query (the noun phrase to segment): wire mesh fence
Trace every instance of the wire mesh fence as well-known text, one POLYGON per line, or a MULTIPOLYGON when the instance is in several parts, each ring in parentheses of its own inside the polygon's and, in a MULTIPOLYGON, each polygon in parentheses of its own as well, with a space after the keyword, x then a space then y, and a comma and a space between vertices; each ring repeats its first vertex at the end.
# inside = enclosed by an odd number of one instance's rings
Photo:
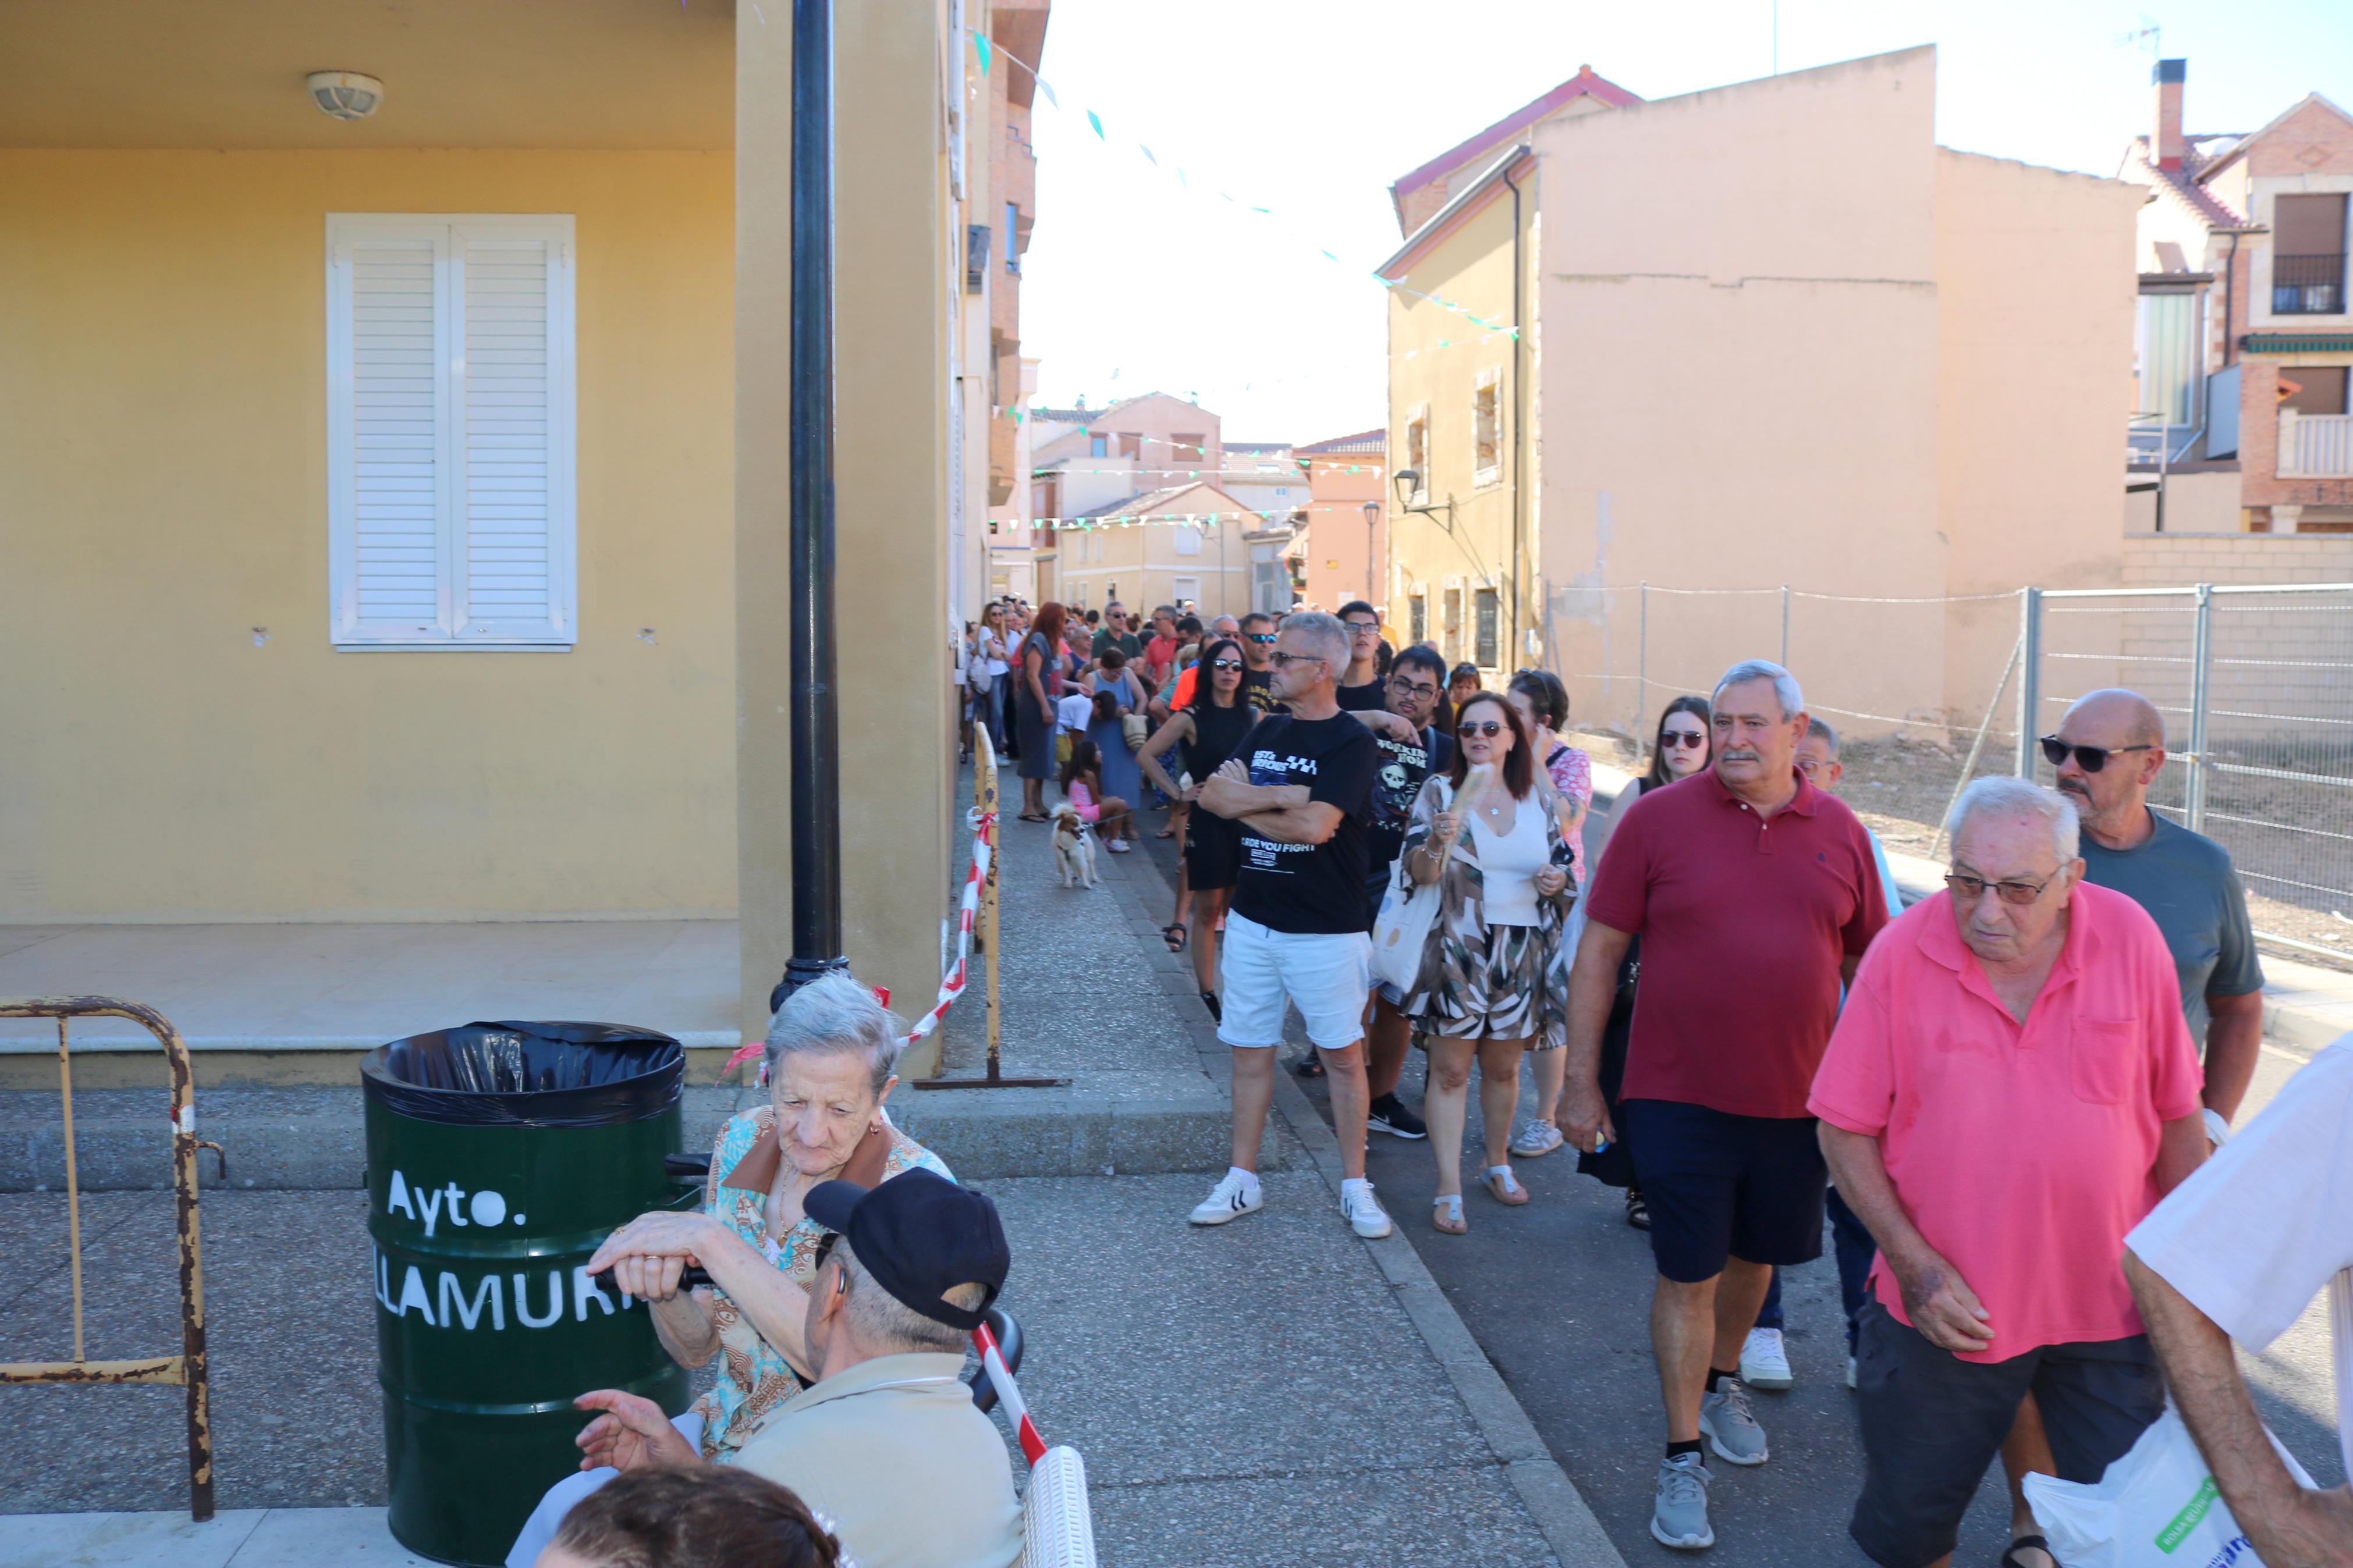
POLYGON ((2353 584, 2023 591, 1994 595, 1917 597, 1825 595, 1792 588, 1697 589, 1648 584, 1556 595, 1546 637, 1582 729, 1619 737, 1620 763, 1639 769, 1659 713, 1678 694, 1707 695, 1724 670, 1740 658, 1770 658, 1798 677, 1810 710, 1841 731, 1842 795, 1893 851, 1938 858, 1948 805, 1970 778, 2016 773, 2052 782, 2033 740, 2056 729, 2069 704, 2091 689, 2122 686, 2147 695, 2167 720, 2168 756, 2149 794, 2152 809, 2221 841, 2241 869, 2258 933, 2274 943, 2353 960, 2353 584))
MULTIPOLYGON (((2309 951, 2353 955, 2353 586, 2198 586, 2176 589, 2042 593, 2031 596, 2028 641, 2039 648, 2030 700, 2038 733, 2054 730, 2070 703, 2088 690, 2117 685, 2139 691, 2158 706, 2167 720, 2168 755, 2149 795, 2150 807, 2228 847, 2246 886, 2255 927, 2268 940, 2309 951)), ((2052 769, 2037 758, 2033 775, 2050 783, 2052 769)))

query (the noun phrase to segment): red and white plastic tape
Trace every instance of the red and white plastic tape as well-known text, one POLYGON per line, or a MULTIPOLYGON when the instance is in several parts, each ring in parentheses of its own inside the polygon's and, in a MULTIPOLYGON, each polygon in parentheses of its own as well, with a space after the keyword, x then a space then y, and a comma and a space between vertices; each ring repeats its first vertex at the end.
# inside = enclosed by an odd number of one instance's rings
POLYGON ((1048 1449, 1029 1413, 1012 1374, 1003 1360, 1000 1350, 986 1322, 973 1331, 972 1338, 982 1357, 984 1367, 1009 1421, 1014 1425, 1020 1447, 1033 1468, 1042 1459, 1048 1449))
MULTIPOLYGON (((995 813, 968 812, 967 819, 975 828, 972 863, 960 898, 956 957, 943 978, 935 1005, 914 1024, 905 1040, 910 1044, 931 1032, 966 987, 969 977, 969 959, 980 898, 993 854, 997 818, 995 813)), ((731 1056, 722 1069, 721 1077, 763 1054, 765 1042, 749 1042, 731 1056)), ((889 991, 877 987, 877 998, 887 1007, 889 991)), ((765 1066, 759 1079, 765 1083, 765 1066)))

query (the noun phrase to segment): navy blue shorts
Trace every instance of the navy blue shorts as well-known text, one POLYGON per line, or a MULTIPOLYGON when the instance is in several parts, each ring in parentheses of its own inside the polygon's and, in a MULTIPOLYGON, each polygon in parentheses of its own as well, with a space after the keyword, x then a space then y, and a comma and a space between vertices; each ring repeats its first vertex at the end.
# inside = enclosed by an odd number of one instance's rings
POLYGON ((1632 1100, 1619 1107, 1641 1189, 1650 1208, 1651 1243, 1659 1274, 1671 1280, 1691 1284, 1716 1278, 1734 1256, 1751 1263, 1788 1266, 1809 1262, 1821 1255, 1827 1177, 1814 1118, 1752 1118, 1683 1102, 1632 1100))

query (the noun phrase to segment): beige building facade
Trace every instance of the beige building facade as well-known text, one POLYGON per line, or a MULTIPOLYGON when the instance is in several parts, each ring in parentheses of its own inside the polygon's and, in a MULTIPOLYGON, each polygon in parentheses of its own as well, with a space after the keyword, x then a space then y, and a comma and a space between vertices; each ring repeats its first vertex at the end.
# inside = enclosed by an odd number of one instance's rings
MULTIPOLYGON (((320 7, 197 11, 155 0, 107 0, 0 23, 0 282, 18 327, 0 345, 0 657, 21 676, 0 689, 0 922, 742 919, 743 1028, 756 1032, 788 948, 786 466, 790 64, 786 16, 535 0, 494 8, 425 0, 396 14, 320 7), (332 67, 381 77, 383 104, 365 120, 330 120, 305 93, 305 72, 332 67)), ((954 337, 966 250, 956 120, 971 49, 942 5, 842 9, 838 26, 838 601, 844 627, 949 623, 954 337)), ((945 638, 860 639, 841 663, 845 918, 852 965, 903 998, 932 994, 949 882, 950 763, 906 754, 904 735, 948 733, 945 638)))
MULTIPOLYGON (((2113 479, 2116 417, 2130 396, 2131 298, 2116 271, 2129 254, 2138 192, 2117 183, 1952 152, 1933 141, 1936 54, 1926 47, 1673 98, 1553 113, 1515 131, 1392 258, 1390 462, 1410 493, 1392 523, 1392 619, 1493 671, 1540 660, 1564 676, 1583 721, 1641 728, 1665 700, 1741 658, 1780 653, 1769 612, 1682 616, 1672 647, 1645 637, 1641 585, 1923 599, 2116 582, 2124 510, 2113 479)), ((1820 617, 1784 636, 1792 667, 1840 672, 1839 719, 1863 727, 1974 721, 1984 710, 2016 630, 2015 602, 1992 599, 1833 623, 1820 617)))

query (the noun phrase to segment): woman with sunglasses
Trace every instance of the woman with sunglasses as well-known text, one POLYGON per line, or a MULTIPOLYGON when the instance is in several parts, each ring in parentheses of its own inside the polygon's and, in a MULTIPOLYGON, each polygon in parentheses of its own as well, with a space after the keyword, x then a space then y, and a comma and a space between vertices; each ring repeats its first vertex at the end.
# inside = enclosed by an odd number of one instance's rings
POLYGON ((1430 1057, 1425 1110, 1438 1175, 1431 1225, 1444 1234, 1465 1234, 1460 1173, 1468 1086, 1474 1059, 1479 1068, 1484 1147, 1482 1183, 1497 1202, 1516 1207, 1529 1200, 1511 1171, 1508 1148, 1525 1050, 1558 1050, 1566 1041, 1565 987, 1550 983, 1564 922, 1575 897, 1561 798, 1540 772, 1520 716, 1502 694, 1482 692, 1471 697, 1456 714, 1453 759, 1446 777, 1430 779, 1416 801, 1403 851, 1408 875, 1416 885, 1439 887, 1440 903, 1415 989, 1398 1003, 1430 1057))
MULTIPOLYGON (((1635 1179, 1632 1161, 1618 1109, 1627 1055, 1640 964, 1640 937, 1635 938, 1620 965, 1612 1008, 1604 1031, 1599 1073, 1600 1086, 1619 1139, 1597 1152, 1579 1152, 1577 1171, 1624 1190, 1626 1224, 1647 1232, 1651 1223, 1647 1204, 1635 1179)), ((1709 701, 1693 694, 1671 700, 1658 721, 1649 770, 1630 786, 1619 804, 1620 809, 1651 790, 1667 786, 1705 772, 1712 756, 1712 716, 1709 701)))
MULTIPOLYGON (((1171 798, 1189 804, 1197 798, 1199 787, 1234 752, 1260 714, 1243 693, 1248 658, 1235 638, 1219 637, 1207 645, 1198 662, 1190 699, 1148 739, 1138 756, 1143 771, 1171 798), (1161 762, 1170 745, 1180 746, 1184 768, 1194 783, 1180 790, 1161 762)), ((1190 898, 1195 973, 1204 1004, 1215 1018, 1221 1012, 1216 991, 1216 934, 1240 869, 1240 825, 1205 810, 1189 810, 1181 870, 1190 898)), ((1182 951, 1187 934, 1181 920, 1162 932, 1172 951, 1182 951)))

